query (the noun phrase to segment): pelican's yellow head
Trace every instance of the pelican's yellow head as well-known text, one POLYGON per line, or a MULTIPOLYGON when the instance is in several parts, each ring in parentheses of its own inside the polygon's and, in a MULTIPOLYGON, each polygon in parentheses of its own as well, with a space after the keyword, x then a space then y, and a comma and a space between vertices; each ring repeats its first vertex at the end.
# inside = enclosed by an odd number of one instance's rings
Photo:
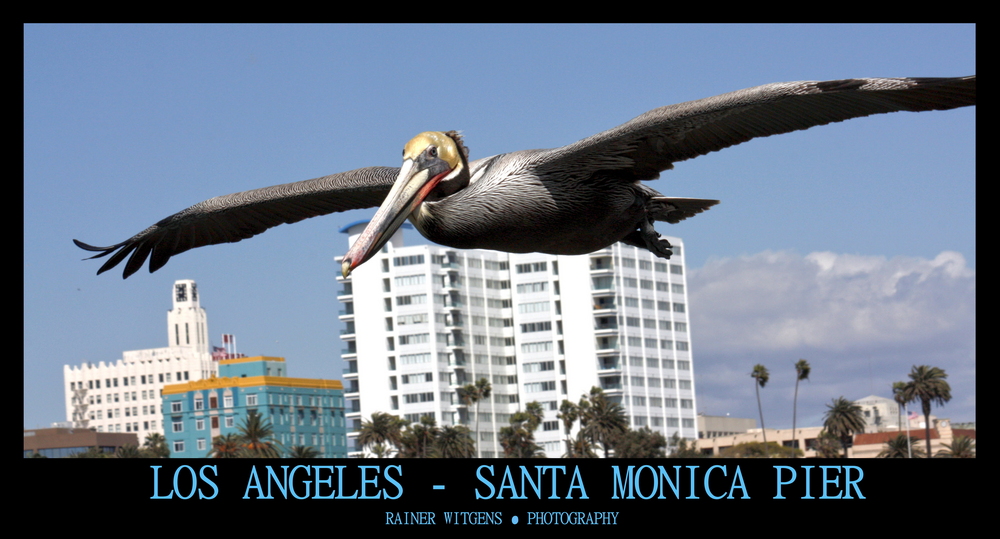
POLYGON ((463 155, 459 153, 463 151, 458 146, 462 138, 457 132, 451 131, 447 133, 430 131, 418 134, 405 145, 403 151, 403 160, 409 159, 416 160, 424 151, 429 151, 429 157, 437 157, 446 162, 453 171, 461 165, 463 155))
POLYGON ((435 201, 450 195, 468 185, 469 177, 467 161, 467 151, 461 141, 461 136, 455 131, 443 132, 424 132, 411 139, 403 148, 403 163, 395 183, 373 219, 345 255, 342 270, 345 277, 355 268, 366 261, 385 244, 406 218, 412 214, 426 200, 435 201))

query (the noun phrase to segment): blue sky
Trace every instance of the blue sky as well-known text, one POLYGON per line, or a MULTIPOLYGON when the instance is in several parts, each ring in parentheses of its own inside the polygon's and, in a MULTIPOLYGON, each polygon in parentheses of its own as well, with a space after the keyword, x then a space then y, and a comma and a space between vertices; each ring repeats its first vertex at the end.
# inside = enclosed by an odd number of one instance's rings
MULTIPOLYGON (((27 429, 65 420, 62 365, 118 360, 122 351, 165 346, 170 287, 176 278, 197 280, 215 344, 223 332, 236 334, 241 353, 286 356, 292 376, 340 378, 335 257, 347 251, 339 226, 372 215, 374 210, 350 212, 279 227, 251 240, 185 252, 153 275, 143 270, 123 282, 120 268, 96 277, 99 261, 85 261, 73 238, 97 245, 118 243, 173 212, 214 196, 374 165, 398 166, 401 148, 413 135, 426 130, 461 129, 474 158, 520 149, 562 146, 624 122, 650 109, 771 82, 875 76, 962 76, 976 73, 975 26, 959 26, 208 26, 29 25, 24 28, 24 425, 27 429)), ((660 232, 682 237, 687 244, 698 411, 757 417, 750 370, 756 362, 770 367, 773 381, 762 393, 767 427, 790 427, 794 361, 802 357, 813 363, 813 377, 800 394, 800 424, 817 424, 832 398, 884 394, 916 364, 940 366, 949 373, 955 399, 936 414, 956 420, 975 420, 975 109, 883 115, 757 140, 679 164, 651 186, 668 195, 721 199, 720 206, 678 225, 658 224, 660 232)))

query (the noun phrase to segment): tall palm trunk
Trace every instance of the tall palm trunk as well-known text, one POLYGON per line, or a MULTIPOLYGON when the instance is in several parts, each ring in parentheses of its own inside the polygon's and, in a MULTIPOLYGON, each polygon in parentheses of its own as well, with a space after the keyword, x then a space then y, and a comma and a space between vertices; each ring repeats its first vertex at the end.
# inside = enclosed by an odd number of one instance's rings
POLYGON ((479 447, 480 437, 480 423, 481 423, 479 411, 480 411, 479 405, 482 398, 475 399, 476 409, 476 416, 475 420, 476 426, 476 438, 475 442, 476 452, 476 458, 480 458, 480 451, 479 447))
POLYGON ((765 386, 769 379, 769 374, 767 368, 760 364, 754 366, 751 376, 755 381, 755 386, 759 412, 761 420, 761 427, 764 444, 764 452, 765 458, 769 458, 769 452, 766 437, 766 431, 763 417, 762 408, 759 391, 760 388, 765 386))
MULTIPOLYGON (((808 379, 811 369, 809 364, 805 359, 801 359, 795 364, 796 374, 796 379, 795 392, 793 400, 793 415, 792 438, 792 442, 793 450, 798 449, 796 433, 797 397, 799 382, 804 379, 808 379)), ((793 451, 793 459, 798 455, 793 451)))
MULTIPOLYGON (((792 437, 792 446, 793 450, 798 448, 796 433, 797 405, 797 396, 799 383, 799 379, 797 376, 796 380, 795 389, 793 400, 793 414, 792 437)), ((798 455, 793 451, 792 456, 794 458, 798 455)))
POLYGON ((765 457, 766 459, 769 455, 766 437, 766 433, 762 411, 761 400, 760 401, 759 388, 760 388, 759 384, 755 384, 756 393, 758 404, 759 413, 761 421, 761 426, 764 448, 765 457))

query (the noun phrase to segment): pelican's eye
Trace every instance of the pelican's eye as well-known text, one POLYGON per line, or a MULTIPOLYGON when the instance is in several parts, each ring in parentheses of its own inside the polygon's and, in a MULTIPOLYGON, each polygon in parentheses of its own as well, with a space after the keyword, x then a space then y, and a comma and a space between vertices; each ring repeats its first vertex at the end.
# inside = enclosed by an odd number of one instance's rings
POLYGON ((438 156, 438 152, 436 147, 434 146, 429 146, 427 150, 429 156, 433 158, 435 158, 438 156))

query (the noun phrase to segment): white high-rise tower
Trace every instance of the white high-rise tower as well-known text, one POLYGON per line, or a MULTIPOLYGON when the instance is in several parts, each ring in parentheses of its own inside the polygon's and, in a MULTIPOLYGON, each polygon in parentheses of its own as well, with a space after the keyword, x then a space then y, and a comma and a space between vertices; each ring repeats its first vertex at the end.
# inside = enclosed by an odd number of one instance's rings
POLYGON ((217 364, 211 360, 208 341, 207 316, 202 307, 196 284, 193 280, 177 280, 172 287, 173 308, 167 314, 168 347, 123 352, 123 358, 115 362, 84 363, 79 366, 64 365, 64 379, 67 419, 76 428, 89 428, 102 432, 136 432, 140 445, 149 433, 164 433, 160 391, 164 385, 208 378, 217 372, 217 364))
MULTIPOLYGON (((582 256, 558 256, 536 253, 514 254, 482 250, 461 250, 429 245, 404 246, 399 230, 383 250, 345 279, 338 299, 343 302, 345 381, 348 423, 354 432, 375 412, 391 413, 412 421, 431 414, 439 425, 466 424, 475 432, 478 426, 480 457, 503 456, 497 433, 527 402, 538 401, 546 412, 534 438, 550 458, 563 455, 566 449, 558 409, 564 398, 576 403, 595 386, 624 407, 632 428, 648 427, 669 437, 676 433, 688 439, 696 439, 695 399, 682 240, 670 237, 676 253, 668 262, 644 250, 620 244, 582 256), (467 406, 459 401, 457 388, 485 377, 492 385, 492 396, 477 406, 467 406)), ((358 222, 341 229, 354 241, 367 223, 358 222)))

